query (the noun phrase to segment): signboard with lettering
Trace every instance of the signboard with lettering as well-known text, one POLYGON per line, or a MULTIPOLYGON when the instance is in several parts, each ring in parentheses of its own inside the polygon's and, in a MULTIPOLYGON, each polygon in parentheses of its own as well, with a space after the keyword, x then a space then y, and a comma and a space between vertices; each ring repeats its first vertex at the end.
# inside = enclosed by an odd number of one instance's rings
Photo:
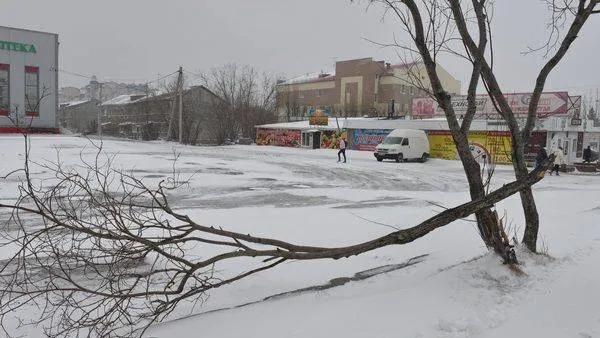
POLYGON ((376 146, 383 141, 383 140, 393 129, 354 129, 351 138, 353 145, 353 149, 359 150, 370 151, 374 151, 376 146))
POLYGON ((20 52, 27 53, 36 53, 37 51, 34 45, 32 44, 23 43, 19 42, 5 41, 0 40, 0 50, 4 50, 20 52))
MULTIPOLYGON (((509 132, 499 131, 471 131, 468 135, 468 139, 473 156, 479 161, 485 161, 488 163, 511 163, 511 140, 509 132)), ((445 130, 439 131, 427 131, 430 147, 430 155, 435 158, 452 159, 452 160, 459 159, 455 144, 449 131, 445 130)))
MULTIPOLYGON (((568 99, 569 97, 567 92, 547 92, 541 94, 537 110, 537 117, 545 117, 559 115, 566 115, 568 111, 568 99)), ((412 117, 419 118, 443 117, 446 115, 434 99, 429 97, 412 98, 412 117)), ((475 102, 476 110, 475 119, 501 119, 501 116, 497 113, 496 108, 487 94, 476 95, 475 102)), ((505 94, 508 103, 516 117, 525 117, 528 112, 531 93, 516 93, 514 94, 505 94)), ((466 95, 452 96, 451 103, 458 117, 466 113, 468 103, 466 95)))

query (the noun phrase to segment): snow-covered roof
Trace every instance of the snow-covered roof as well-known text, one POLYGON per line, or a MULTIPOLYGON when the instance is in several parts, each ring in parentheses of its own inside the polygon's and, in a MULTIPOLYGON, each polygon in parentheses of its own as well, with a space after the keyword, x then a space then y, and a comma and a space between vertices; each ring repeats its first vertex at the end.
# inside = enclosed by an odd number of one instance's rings
POLYGON ((122 105, 130 103, 138 100, 147 96, 148 95, 140 94, 126 94, 124 95, 120 95, 114 98, 109 100, 102 103, 102 106, 113 105, 122 105))
POLYGON ((92 100, 79 100, 77 101, 63 102, 59 104, 59 107, 62 108, 72 107, 86 103, 90 102, 92 100))
POLYGON ((335 76, 335 71, 329 71, 327 72, 319 72, 307 73, 284 81, 278 84, 280 85, 284 85, 304 83, 311 82, 320 81, 333 80, 335 76))
MULTIPOLYGON (((364 117, 352 117, 350 118, 340 117, 336 123, 336 118, 330 116, 327 126, 310 125, 308 120, 293 122, 289 122, 260 125, 254 127, 269 129, 291 129, 308 130, 315 129, 326 130, 337 129, 339 124, 339 129, 412 129, 435 130, 449 130, 448 124, 446 118, 418 119, 390 119, 378 117, 374 118, 364 117)), ((493 124, 489 121, 483 120, 474 120, 471 125, 471 130, 476 130, 481 131, 485 130, 502 131, 507 130, 506 126, 502 124, 493 124)))
POLYGON ((376 118, 352 117, 349 118, 345 117, 337 117, 337 121, 335 117, 328 117, 328 125, 310 125, 308 120, 289 122, 260 125, 254 126, 258 128, 273 129, 290 129, 313 130, 327 130, 338 129, 338 125, 340 129, 347 128, 351 121, 361 121, 376 120, 376 118))

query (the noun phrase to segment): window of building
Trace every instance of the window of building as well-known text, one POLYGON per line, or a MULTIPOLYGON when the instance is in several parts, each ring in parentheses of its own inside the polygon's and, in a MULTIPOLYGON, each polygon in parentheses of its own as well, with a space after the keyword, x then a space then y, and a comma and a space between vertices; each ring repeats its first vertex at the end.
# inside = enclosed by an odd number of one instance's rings
POLYGON ((9 72, 10 68, 8 64, 0 64, 0 115, 5 116, 9 116, 10 104, 10 85, 9 87, 10 81, 10 74, 9 72))
POLYGON ((304 92, 303 91, 299 91, 298 94, 298 98, 304 98, 304 92))
POLYGON ((406 90, 405 85, 401 85, 401 93, 404 94, 405 94, 406 90))
POLYGON ((322 89, 316 89, 315 92, 316 97, 320 97, 322 94, 322 89))
POLYGON ((39 116, 39 107, 40 103, 39 90, 39 67, 29 66, 25 66, 25 112, 27 116, 39 116))

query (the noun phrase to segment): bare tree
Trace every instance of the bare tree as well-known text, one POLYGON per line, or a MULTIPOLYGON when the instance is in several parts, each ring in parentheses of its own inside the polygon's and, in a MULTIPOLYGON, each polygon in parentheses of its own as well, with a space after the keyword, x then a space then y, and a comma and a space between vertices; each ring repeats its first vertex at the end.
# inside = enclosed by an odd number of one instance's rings
MULTIPOLYGON (((218 122, 214 113, 214 106, 218 106, 217 99, 210 94, 205 92, 205 88, 201 88, 201 86, 190 86, 188 82, 188 74, 182 71, 181 78, 176 78, 164 86, 164 91, 170 94, 168 100, 164 93, 160 97, 160 101, 169 101, 169 121, 167 129, 167 140, 174 140, 179 133, 179 118, 178 114, 179 106, 179 92, 182 91, 182 143, 194 145, 200 142, 204 142, 209 141, 210 137, 201 138, 206 131, 213 131, 218 122), (206 95, 210 97, 202 97, 206 95)), ((155 97, 153 106, 163 106, 155 104, 158 100, 155 97)))
MULTIPOLYGON (((521 127, 502 90, 496 79, 493 69, 493 58, 491 16, 490 11, 493 7, 493 2, 484 0, 461 1, 457 0, 403 0, 399 1, 385 0, 372 0, 368 3, 383 5, 386 11, 398 19, 404 29, 408 34, 413 45, 409 46, 396 43, 395 45, 410 53, 415 53, 424 62, 431 90, 430 95, 434 97, 445 113, 471 188, 471 198, 478 198, 485 192, 481 180, 476 177, 479 169, 468 152, 468 144, 466 136, 475 113, 476 90, 481 78, 489 96, 501 117, 505 120, 511 133, 512 147, 512 161, 517 179, 527 175, 528 171, 524 154, 524 147, 534 127, 539 100, 548 76, 564 57, 579 33, 591 15, 600 12, 596 8, 600 0, 559 1, 551 0, 545 1, 552 14, 552 20, 549 26, 550 36, 544 47, 548 56, 554 49, 553 54, 543 66, 536 79, 525 124, 521 127), (437 56, 445 53, 464 58, 471 64, 472 70, 467 93, 468 108, 461 124, 458 123, 455 112, 451 104, 451 97, 445 89, 436 70, 437 56), (564 37, 560 38, 561 28, 565 22, 570 22, 564 37)), ((525 187, 519 192, 526 221, 523 243, 532 251, 536 251, 537 236, 539 227, 539 217, 531 187, 525 187)), ((477 216, 479 228, 485 243, 500 253, 507 250, 502 229, 494 225, 499 223, 496 216, 490 211, 483 210, 477 216)))
POLYGON ((222 142, 228 139, 234 140, 241 136, 255 138, 255 125, 276 122, 276 77, 265 73, 261 76, 254 68, 247 66, 240 67, 234 63, 230 63, 223 66, 211 69, 208 73, 202 75, 202 80, 206 86, 223 100, 216 101, 214 109, 215 117, 219 122, 219 126, 215 131, 218 140, 222 142))
MULTIPOLYGON (((114 169, 113 158, 103 153, 101 144, 93 160, 82 159, 80 169, 65 167, 60 159, 53 163, 36 163, 30 160, 28 138, 25 134, 25 163, 23 169, 10 175, 19 175, 23 181, 19 188, 19 195, 14 202, 0 202, 0 209, 10 212, 3 244, 14 253, 0 265, 0 319, 3 324, 14 311, 34 307, 38 316, 29 323, 44 325, 47 336, 56 337, 70 335, 122 337, 140 336, 151 323, 162 320, 184 301, 202 302, 205 292, 273 267, 287 260, 341 259, 386 246, 409 243, 442 226, 475 213, 483 240, 510 263, 516 260, 510 256, 508 240, 492 207, 496 203, 517 192, 522 194, 542 178, 553 157, 541 167, 529 172, 521 166, 523 152, 518 145, 527 137, 526 128, 535 116, 537 102, 531 105, 527 122, 520 133, 515 133, 509 116, 511 112, 497 85, 485 53, 489 35, 489 22, 485 2, 473 0, 470 11, 457 0, 415 2, 417 1, 379 1, 403 22, 425 67, 432 94, 444 110, 470 186, 471 201, 446 210, 414 226, 353 245, 342 247, 320 247, 301 245, 267 237, 258 237, 202 224, 177 209, 169 200, 170 192, 186 183, 177 174, 153 187, 129 173, 114 169), (513 133, 513 158, 522 156, 515 160, 516 180, 489 193, 480 171, 481 167, 470 153, 466 136, 475 111, 475 91, 481 78, 513 133), (436 71, 436 59, 439 52, 455 50, 440 41, 456 41, 443 31, 432 29, 443 24, 455 24, 468 60, 473 66, 468 91, 469 99, 467 114, 459 122, 436 71), (223 273, 216 267, 233 259, 244 259, 248 270, 223 273), (202 258, 185 255, 190 246, 210 247, 213 254, 202 258), (479 39, 467 39, 469 25, 470 20, 476 24, 479 39), (44 178, 35 172, 52 172, 52 178, 44 178), (475 13, 467 20, 464 13, 475 13)), ((247 96, 257 85, 252 81, 227 81, 233 77, 218 78, 207 74, 207 79, 215 79, 215 90, 227 103, 223 111, 231 120, 226 132, 238 135, 242 128, 237 121, 238 114, 254 104, 247 96)), ((581 1, 574 13, 578 25, 583 25, 598 2, 581 1)), ((231 66, 215 74, 226 74, 229 70, 238 80, 237 67, 231 66)), ((535 84, 542 91, 545 73, 535 84)), ((537 234, 537 228, 528 230, 537 234)), ((534 95, 532 102, 540 99, 534 95)))
POLYGON ((285 115, 285 121, 289 122, 298 119, 300 112, 300 107, 298 95, 298 91, 291 90, 288 85, 279 85, 277 88, 277 96, 276 101, 278 106, 277 109, 283 110, 285 115))
POLYGON ((51 95, 50 87, 43 86, 41 92, 35 97, 30 97, 27 95, 25 95, 25 107, 20 107, 20 105, 16 104, 10 109, 8 116, 9 121, 16 127, 26 130, 30 129, 35 118, 28 116, 28 113, 35 113, 39 114, 42 101, 47 97, 51 95))
MULTIPOLYGON (((460 121, 450 101, 451 97, 444 87, 438 73, 437 60, 440 54, 447 52, 460 55, 460 53, 453 50, 452 41, 454 41, 453 18, 450 12, 450 6, 444 1, 429 0, 419 1, 397 1, 375 0, 368 3, 382 5, 385 9, 385 15, 391 14, 398 19, 413 45, 396 44, 409 54, 416 54, 415 59, 420 59, 420 62, 407 62, 412 67, 407 67, 408 81, 425 91, 437 101, 440 107, 444 112, 470 187, 470 195, 473 200, 483 198, 486 194, 486 186, 481 170, 481 166, 471 153, 468 138, 468 133, 476 111, 475 96, 480 77, 481 57, 477 56, 469 59, 472 66, 472 72, 468 87, 467 100, 468 104, 466 112, 460 121)), ((479 232, 486 246, 493 249, 497 253, 502 256, 506 263, 517 263, 514 251, 497 213, 490 207, 482 209, 475 214, 479 232)), ((480 34, 477 46, 480 50, 485 50, 487 43, 487 34, 480 34)))
POLYGON ((152 187, 127 172, 114 169, 113 158, 102 151, 102 144, 97 145, 97 154, 90 159, 81 154, 81 164, 66 168, 59 156, 56 162, 36 163, 30 159, 28 138, 25 133, 25 164, 23 169, 3 177, 18 175, 22 180, 15 203, 0 202, 0 210, 9 212, 2 243, 13 254, 0 264, 0 322, 4 328, 7 319, 17 311, 25 311, 33 307, 37 316, 24 324, 43 325, 49 338, 76 335, 92 337, 125 337, 140 336, 154 322, 164 319, 182 302, 202 302, 208 290, 219 287, 275 266, 287 260, 341 259, 386 246, 409 243, 440 227, 484 209, 541 179, 541 168, 480 198, 446 210, 414 226, 357 244, 343 247, 319 247, 297 244, 267 237, 258 237, 200 223, 187 216, 168 201, 172 192, 185 186, 186 181, 176 174, 152 187), (218 266, 226 261, 244 259, 246 271, 221 271, 218 266), (200 246, 213 254, 199 258, 185 253, 190 248, 200 246), (40 176, 45 172, 52 172, 50 176, 40 176))

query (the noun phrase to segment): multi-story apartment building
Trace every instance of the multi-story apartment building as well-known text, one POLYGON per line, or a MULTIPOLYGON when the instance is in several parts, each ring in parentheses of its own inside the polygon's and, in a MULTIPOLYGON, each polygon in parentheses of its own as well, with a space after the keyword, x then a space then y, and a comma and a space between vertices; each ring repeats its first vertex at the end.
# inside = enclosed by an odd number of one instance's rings
MULTIPOLYGON (((392 65, 383 61, 375 61, 371 58, 363 58, 336 62, 335 71, 308 74, 280 82, 277 86, 278 91, 277 104, 278 116, 281 121, 307 120, 317 109, 336 116, 388 116, 401 117, 410 115, 412 98, 426 95, 424 89, 430 88, 427 74, 423 64, 419 62, 404 64, 392 65)), ((452 94, 460 94, 461 83, 440 66, 438 65, 437 70, 443 85, 452 94)))

